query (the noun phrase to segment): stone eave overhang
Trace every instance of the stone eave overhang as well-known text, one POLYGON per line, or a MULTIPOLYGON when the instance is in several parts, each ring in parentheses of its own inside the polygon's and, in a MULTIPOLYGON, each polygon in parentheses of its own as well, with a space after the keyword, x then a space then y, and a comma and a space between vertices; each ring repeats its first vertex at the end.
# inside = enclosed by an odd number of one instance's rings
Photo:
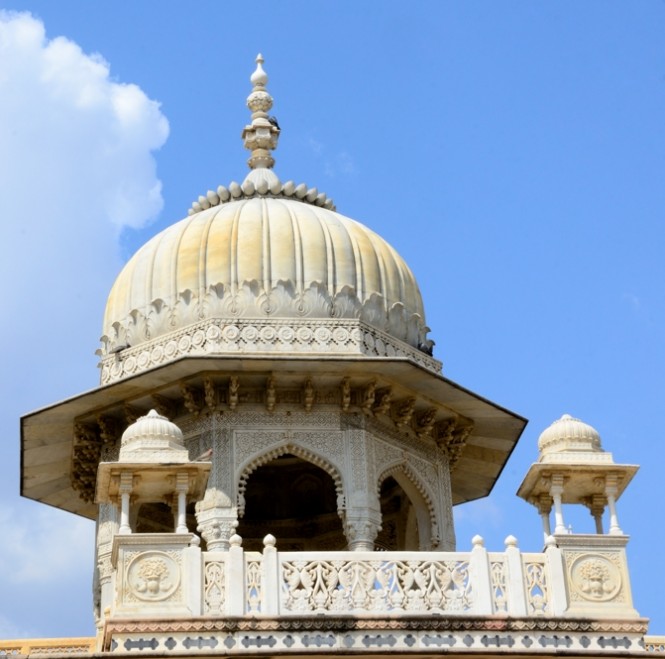
POLYGON ((189 356, 95 389, 25 415, 21 419, 21 494, 26 497, 92 519, 96 518, 97 506, 81 499, 72 485, 71 478, 75 425, 82 419, 95 419, 109 410, 130 402, 146 413, 151 406, 150 393, 160 392, 206 374, 273 374, 277 379, 287 372, 290 376, 350 378, 354 382, 377 380, 397 384, 401 390, 444 411, 472 425, 452 475, 454 504, 487 496, 495 484, 527 423, 526 419, 405 358, 367 357, 276 356, 271 357, 244 355, 239 357, 189 356))

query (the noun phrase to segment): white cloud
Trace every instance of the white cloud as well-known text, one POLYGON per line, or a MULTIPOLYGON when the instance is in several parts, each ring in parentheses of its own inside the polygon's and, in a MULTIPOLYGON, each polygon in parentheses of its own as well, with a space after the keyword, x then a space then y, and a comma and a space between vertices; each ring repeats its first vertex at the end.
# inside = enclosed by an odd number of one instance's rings
MULTIPOLYGON (((0 408, 0 462, 7 470, 0 484, 0 523, 4 529, 0 552, 0 580, 5 606, 0 605, 0 637, 28 631, 48 635, 52 629, 71 634, 70 612, 57 604, 63 593, 88 592, 92 578, 92 548, 95 526, 87 521, 18 499, 19 442, 18 417, 31 410, 96 385, 95 355, 106 297, 120 266, 119 236, 123 227, 139 227, 151 221, 162 209, 161 183, 157 177, 154 153, 168 137, 168 123, 157 104, 136 86, 113 80, 108 63, 99 55, 85 54, 77 44, 64 37, 48 38, 43 24, 31 15, 0 12, 0 276, 3 286, 0 332, 0 372, 4 402, 0 408)), ((90 610, 90 597, 84 596, 81 607, 90 610)))
POLYGON ((48 355, 54 344, 64 348, 84 340, 91 356, 96 348, 104 300, 119 266, 118 236, 123 227, 140 227, 155 217, 162 208, 161 187, 153 154, 168 137, 168 123, 156 103, 137 87, 112 80, 109 66, 100 55, 86 55, 77 44, 63 37, 47 39, 44 25, 30 15, 0 12, 0 143, 0 228, 4 248, 0 264, 0 279, 8 283, 3 298, 7 320, 0 330, 1 345, 14 344, 19 350, 34 349, 36 340, 48 355))

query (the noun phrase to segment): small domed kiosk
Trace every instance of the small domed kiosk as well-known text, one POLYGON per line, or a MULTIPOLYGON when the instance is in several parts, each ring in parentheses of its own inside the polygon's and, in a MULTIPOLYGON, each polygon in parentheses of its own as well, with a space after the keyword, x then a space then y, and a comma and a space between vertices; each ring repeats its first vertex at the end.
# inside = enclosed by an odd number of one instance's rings
POLYGON ((563 515, 562 504, 580 504, 586 506, 594 517, 597 534, 603 534, 602 516, 606 506, 610 511, 609 534, 621 535, 616 510, 616 502, 638 469, 636 465, 615 464, 612 454, 603 450, 599 433, 591 426, 565 413, 541 433, 538 441, 539 457, 538 462, 532 465, 518 491, 518 495, 537 507, 542 517, 545 536, 549 536, 551 532, 549 516, 553 505, 555 516, 554 534, 567 534, 563 515))

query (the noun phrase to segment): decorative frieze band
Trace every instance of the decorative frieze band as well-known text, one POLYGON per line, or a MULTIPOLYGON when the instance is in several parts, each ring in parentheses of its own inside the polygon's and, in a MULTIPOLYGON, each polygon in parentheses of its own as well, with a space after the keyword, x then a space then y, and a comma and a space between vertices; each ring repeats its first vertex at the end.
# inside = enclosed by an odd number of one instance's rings
POLYGON ((236 356, 244 354, 259 355, 306 355, 339 356, 404 357, 435 373, 441 373, 442 364, 427 354, 359 320, 336 319, 324 320, 300 319, 276 320, 238 318, 231 322, 219 319, 208 319, 146 342, 103 356, 101 360, 101 384, 108 384, 187 356, 236 356))

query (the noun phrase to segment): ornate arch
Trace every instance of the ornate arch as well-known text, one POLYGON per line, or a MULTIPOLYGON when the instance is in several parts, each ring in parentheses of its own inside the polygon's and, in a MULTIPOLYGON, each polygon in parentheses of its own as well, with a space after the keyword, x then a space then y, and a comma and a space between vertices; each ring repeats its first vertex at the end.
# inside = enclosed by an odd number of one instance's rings
POLYGON ((237 485, 238 518, 243 517, 245 510, 245 493, 249 478, 253 472, 277 458, 286 454, 290 454, 302 459, 320 468, 328 474, 333 480, 337 497, 337 509, 340 516, 345 509, 345 502, 343 480, 340 471, 328 460, 308 449, 293 443, 288 443, 274 447, 252 458, 241 467, 237 485))
POLYGON ((380 499, 381 486, 388 477, 393 477, 398 484, 402 487, 413 505, 419 525, 419 543, 422 548, 435 548, 439 543, 437 516, 431 493, 410 465, 406 462, 398 462, 384 469, 380 474, 377 480, 377 495, 380 499))

